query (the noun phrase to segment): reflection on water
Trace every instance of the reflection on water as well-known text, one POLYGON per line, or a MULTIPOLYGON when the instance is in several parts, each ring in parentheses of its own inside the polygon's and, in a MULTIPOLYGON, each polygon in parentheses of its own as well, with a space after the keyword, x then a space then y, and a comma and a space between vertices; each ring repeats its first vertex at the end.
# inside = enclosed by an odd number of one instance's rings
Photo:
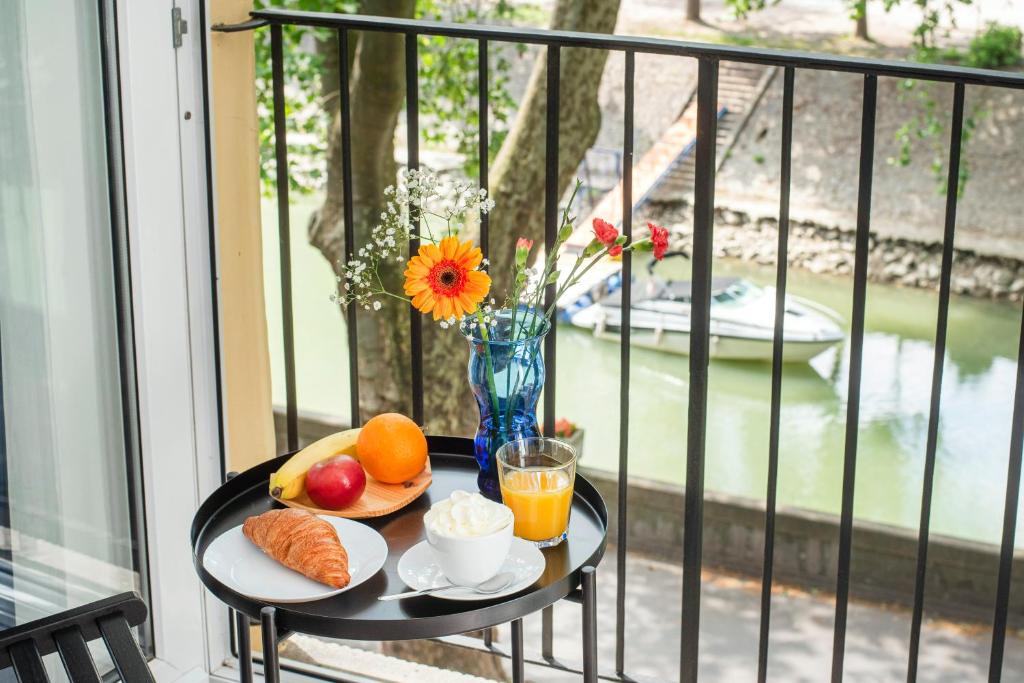
MULTIPOLYGON (((1001 531, 1020 317, 1018 307, 956 298, 951 303, 933 503, 932 531, 995 542, 1001 531)), ((918 522, 929 406, 937 294, 869 284, 860 411, 855 513, 860 518, 912 527, 918 522)), ((848 348, 845 344, 814 359, 810 365, 788 365, 784 371, 781 415, 779 504, 837 513, 840 506, 848 382, 848 348)), ((715 361, 710 368, 706 488, 759 499, 765 497, 771 364, 715 361)), ((684 480, 688 359, 636 348, 632 352, 630 474, 679 484, 684 480)), ((564 326, 559 328, 558 411, 586 428, 585 465, 617 469, 619 360, 617 344, 597 340, 585 332, 564 326)), ((830 306, 850 320, 850 280, 792 272, 789 291, 830 306)), ((772 284, 774 270, 739 263, 715 262, 716 274, 742 275, 763 284, 772 284)), ((679 275, 686 264, 672 264, 665 276, 679 275)))
MULTIPOLYGON (((951 303, 931 525, 934 532, 994 542, 1001 532, 1020 318, 1020 307, 954 297, 951 303)), ((857 517, 915 528, 918 522, 930 393, 937 294, 871 284, 868 288, 855 505, 857 517)), ((839 346, 807 364, 785 367, 781 416, 779 504, 839 512, 847 390, 847 347, 839 346)), ((763 500, 766 488, 770 363, 714 362, 710 369, 706 488, 763 500)), ((335 282, 328 263, 306 241, 302 230, 292 230, 292 244, 298 396, 301 409, 348 419, 347 353, 341 316, 327 297, 335 282)), ((676 483, 684 482, 688 358, 633 348, 630 396, 630 475, 676 483)), ((563 325, 558 328, 558 411, 586 428, 584 465, 616 470, 618 458, 619 345, 593 338, 589 333, 563 325)), ((284 403, 277 245, 273 204, 264 207, 265 287, 275 402, 284 403)), ((850 320, 851 280, 791 271, 790 291, 831 307, 850 320)), ((774 281, 774 269, 716 260, 715 275, 742 275, 767 286, 774 281)), ((293 204, 292 225, 305 225, 313 200, 293 204)), ((659 275, 684 276, 685 260, 660 265, 659 275)), ((1024 546, 1024 521, 1018 521, 1018 546, 1024 546)))

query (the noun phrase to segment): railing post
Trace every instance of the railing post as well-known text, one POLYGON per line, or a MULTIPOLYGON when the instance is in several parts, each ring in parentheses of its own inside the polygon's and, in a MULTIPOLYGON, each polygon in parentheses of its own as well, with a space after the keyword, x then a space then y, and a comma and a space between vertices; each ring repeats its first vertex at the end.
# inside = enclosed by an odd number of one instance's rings
POLYGON ((696 683, 698 676, 698 663, 701 593, 702 539, 705 449, 709 353, 710 305, 713 235, 717 124, 718 60, 701 57, 698 68, 697 105, 697 138, 696 142, 692 274, 691 323, 689 367, 689 395, 684 519, 681 652, 681 683, 696 683))
POLYGON ((925 587, 932 496, 936 456, 943 372, 945 357, 947 325, 951 283, 958 190, 965 92, 964 84, 955 84, 954 89, 953 114, 950 134, 949 163, 947 183, 945 224, 941 267, 930 404, 919 528, 918 548, 911 631, 908 656, 908 683, 916 681, 925 587))
MULTIPOLYGON (((550 254, 555 245, 558 228, 558 214, 560 193, 559 180, 559 158, 560 48, 552 43, 547 49, 546 94, 545 192, 545 253, 550 254)), ((556 347, 556 328, 553 324, 544 341, 545 378, 543 430, 545 434, 553 435, 556 411, 555 379, 556 347)), ((545 310, 554 304, 557 287, 556 283, 545 286, 545 310)))
MULTIPOLYGON (((620 331, 619 458, 617 516, 616 595, 616 673, 621 677, 624 673, 625 642, 626 561, 628 529, 628 467, 631 305, 622 306, 620 331)), ((622 182, 622 232, 628 242, 632 242, 632 179, 634 136, 634 97, 635 53, 628 50, 625 54, 622 182)), ((622 268, 622 302, 631 302, 632 253, 627 251, 623 253, 622 268)))
POLYGON ((298 438, 292 288, 290 248, 289 179, 283 65, 283 44, 282 27, 274 23, 271 27, 271 45, 276 173, 276 185, 282 312, 282 320, 286 402, 287 447, 290 452, 298 449, 298 438))
MULTIPOLYGON (((409 31, 405 35, 406 117, 407 131, 408 165, 409 170, 419 170, 418 73, 417 33, 409 31)), ((424 424, 424 392, 422 336, 422 317, 418 310, 410 306, 411 372, 411 390, 412 418, 419 426, 424 424)), ((415 207, 410 207, 410 221, 417 234, 419 230, 420 211, 415 207)), ((418 251, 420 244, 419 238, 414 236, 409 239, 409 252, 410 256, 418 251)))
MULTIPOLYGON (((338 38, 340 114, 342 145, 342 163, 343 213, 345 244, 345 263, 354 258, 355 248, 352 168, 351 111, 348 55, 349 49, 349 33, 347 29, 338 29, 338 38)), ((346 329, 349 355, 350 407, 351 428, 361 426, 359 399, 359 378, 357 312, 358 306, 352 302, 346 309, 346 329)))
POLYGON ((1024 317, 1022 317, 1017 363, 1017 377, 1014 396, 1014 403, 1005 499, 1003 528, 1001 545, 989 670, 989 683, 998 683, 1001 679, 1006 633, 1015 543, 1015 530, 1020 492, 1022 465, 1022 451, 1024 447, 1024 317))
POLYGON ((851 323, 849 373, 839 545, 832 668, 831 675, 833 683, 841 683, 843 676, 847 612, 849 593, 854 496, 859 422, 859 409, 862 367, 871 202, 873 171, 877 77, 868 74, 864 80, 856 235, 852 318, 851 323))
POLYGON ((793 66, 784 69, 780 182, 780 200, 776 268, 776 283, 773 340, 769 442, 764 549, 761 595, 758 655, 758 683, 765 683, 767 678, 767 667, 773 571, 776 503, 777 495, 783 353, 783 342, 788 263, 789 208, 791 183, 793 95, 795 73, 793 66))
MULTIPOLYGON (((481 38, 478 42, 478 163, 479 170, 478 177, 479 187, 489 192, 489 78, 488 41, 481 38)), ((485 259, 489 259, 489 213, 481 210, 479 217, 480 225, 480 247, 485 259)))
MULTIPOLYGON (((558 45, 552 44, 547 47, 546 82, 546 129, 545 164, 545 253, 550 254, 555 244, 558 228, 558 206, 560 193, 558 167, 559 160, 560 52, 558 45)), ((556 416, 556 348, 557 328, 553 323, 544 341, 545 383, 543 393, 544 403, 543 434, 553 435, 556 416)), ((548 607, 543 610, 542 633, 542 656, 549 660, 553 658, 553 608, 548 607)), ((550 284, 545 289, 544 310, 554 306, 557 284, 550 284)))

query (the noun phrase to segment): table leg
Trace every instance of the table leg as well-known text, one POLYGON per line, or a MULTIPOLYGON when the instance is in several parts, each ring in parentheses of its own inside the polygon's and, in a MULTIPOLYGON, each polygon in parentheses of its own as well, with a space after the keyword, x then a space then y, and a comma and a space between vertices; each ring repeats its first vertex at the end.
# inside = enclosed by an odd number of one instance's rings
POLYGON ((271 606, 261 608, 261 626, 264 664, 264 680, 268 683, 280 683, 280 673, 278 655, 278 643, 275 619, 276 609, 271 606))
POLYGON ((525 683, 524 658, 523 629, 523 624, 521 619, 517 619, 511 622, 512 644, 512 677, 513 683, 525 683))
POLYGON ((542 657, 549 662, 554 662, 553 645, 553 606, 548 606, 542 610, 542 657))
POLYGON ((583 615, 583 677, 584 683, 596 683, 598 666, 596 619, 596 569, 590 566, 582 568, 582 587, 583 601, 582 605, 583 615))
POLYGON ((238 660, 240 675, 239 680, 243 683, 253 683, 252 661, 252 657, 249 626, 249 618, 241 612, 233 610, 235 624, 236 638, 238 653, 238 660))

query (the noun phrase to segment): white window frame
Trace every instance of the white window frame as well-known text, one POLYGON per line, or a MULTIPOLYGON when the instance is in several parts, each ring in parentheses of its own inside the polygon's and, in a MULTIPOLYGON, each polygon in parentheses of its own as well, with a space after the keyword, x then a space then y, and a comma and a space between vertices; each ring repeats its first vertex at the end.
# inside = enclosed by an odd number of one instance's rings
POLYGON ((156 659, 151 664, 158 681, 204 680, 228 660, 227 609, 204 589, 194 571, 189 538, 191 519, 199 503, 220 483, 221 471, 215 331, 206 176, 200 0, 117 0, 116 8, 123 130, 130 268, 132 280, 141 449, 151 587, 150 599, 156 659), (180 48, 173 47, 171 11, 176 5, 189 26, 180 48))

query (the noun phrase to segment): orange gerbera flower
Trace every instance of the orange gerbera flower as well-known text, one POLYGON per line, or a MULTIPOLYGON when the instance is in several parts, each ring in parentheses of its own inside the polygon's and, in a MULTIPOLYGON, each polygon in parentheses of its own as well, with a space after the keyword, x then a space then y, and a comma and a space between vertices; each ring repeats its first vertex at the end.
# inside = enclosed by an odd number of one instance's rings
POLYGON ((433 313, 433 320, 448 319, 474 313, 489 291, 491 280, 485 272, 476 270, 482 260, 482 252, 469 241, 460 242, 456 236, 443 238, 439 245, 427 244, 419 246, 418 255, 409 258, 405 272, 404 292, 412 298, 412 305, 423 313, 433 313))

